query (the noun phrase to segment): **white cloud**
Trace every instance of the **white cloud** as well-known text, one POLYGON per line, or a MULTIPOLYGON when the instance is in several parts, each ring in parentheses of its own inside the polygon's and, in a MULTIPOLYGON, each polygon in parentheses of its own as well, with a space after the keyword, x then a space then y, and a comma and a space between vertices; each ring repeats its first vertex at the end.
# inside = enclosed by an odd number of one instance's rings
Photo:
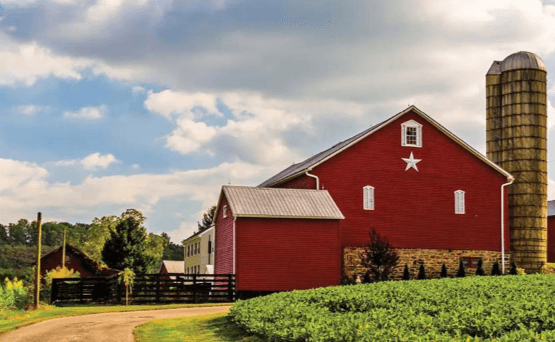
POLYGON ((103 117, 106 111, 106 106, 104 105, 94 107, 84 107, 76 111, 68 111, 64 112, 64 117, 68 118, 77 119, 95 120, 103 117))
POLYGON ((146 91, 146 89, 142 86, 136 86, 132 87, 132 92, 135 93, 145 93, 146 91))
POLYGON ((71 159, 61 160, 50 162, 48 162, 44 165, 49 166, 63 167, 80 165, 83 169, 88 170, 103 169, 107 169, 110 165, 114 163, 119 162, 112 154, 107 154, 103 155, 97 151, 96 153, 92 153, 83 158, 79 159, 71 159))
POLYGON ((93 169, 99 168, 104 169, 108 168, 112 163, 117 162, 117 159, 111 154, 102 155, 99 153, 92 153, 86 157, 81 160, 81 163, 84 168, 88 170, 93 169))
POLYGON ((203 208, 209 207, 217 199, 221 186, 230 180, 235 184, 252 184, 261 180, 268 169, 259 166, 242 163, 224 163, 212 168, 186 171, 176 171, 166 174, 115 175, 102 177, 88 177, 78 184, 70 184, 69 182, 55 183, 47 182, 48 170, 35 164, 0 158, 0 216, 4 222, 13 222, 23 216, 30 217, 47 207, 49 216, 62 217, 72 216, 90 220, 95 217, 91 212, 102 206, 124 209, 134 207, 148 213, 162 199, 177 196, 182 196, 201 203, 203 208))
POLYGON ((198 150, 200 146, 213 138, 216 133, 216 128, 207 125, 203 122, 196 122, 181 116, 177 121, 177 127, 167 139, 166 146, 173 150, 178 151, 184 154, 198 150))
POLYGON ((169 90, 165 90, 157 93, 150 92, 145 102, 145 108, 150 111, 155 112, 167 118, 180 114, 191 118, 195 115, 192 112, 193 108, 198 107, 204 108, 210 113, 218 115, 219 113, 217 106, 217 95, 209 93, 196 93, 176 92, 169 90))
POLYGON ((43 106, 31 104, 27 105, 24 105, 16 106, 15 109, 18 113, 28 116, 32 116, 36 114, 41 111, 48 109, 48 107, 47 106, 43 106))

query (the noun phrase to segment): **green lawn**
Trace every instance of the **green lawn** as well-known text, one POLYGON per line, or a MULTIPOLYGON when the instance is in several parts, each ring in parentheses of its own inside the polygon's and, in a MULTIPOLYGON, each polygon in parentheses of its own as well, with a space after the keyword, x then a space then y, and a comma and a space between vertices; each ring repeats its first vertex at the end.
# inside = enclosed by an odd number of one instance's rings
POLYGON ((209 303, 205 304, 176 304, 154 305, 135 305, 125 306, 121 305, 115 306, 89 306, 81 305, 77 306, 59 307, 45 305, 37 310, 20 311, 8 310, 0 310, 0 335, 28 325, 55 318, 83 315, 89 314, 113 312, 117 312, 166 309, 207 306, 212 306, 233 305, 233 303, 224 303, 220 304, 209 303))
POLYGON ((145 323, 136 327, 134 331, 135 341, 140 342, 154 341, 161 342, 175 342, 179 341, 204 342, 264 342, 260 339, 253 336, 247 336, 233 324, 227 321, 227 313, 221 313, 209 315, 176 319, 155 320, 145 323))

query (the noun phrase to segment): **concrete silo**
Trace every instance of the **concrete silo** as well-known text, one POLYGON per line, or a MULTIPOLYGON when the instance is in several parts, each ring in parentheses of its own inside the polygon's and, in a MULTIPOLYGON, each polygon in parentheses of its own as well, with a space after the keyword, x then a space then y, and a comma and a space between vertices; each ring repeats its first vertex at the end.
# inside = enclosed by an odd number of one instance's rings
POLYGON ((546 68, 541 58, 533 53, 521 51, 510 55, 500 62, 494 61, 486 76, 487 116, 487 157, 512 174, 516 181, 509 187, 509 226, 511 237, 511 256, 516 262, 518 266, 525 269, 527 273, 539 271, 547 256, 547 131, 546 68))

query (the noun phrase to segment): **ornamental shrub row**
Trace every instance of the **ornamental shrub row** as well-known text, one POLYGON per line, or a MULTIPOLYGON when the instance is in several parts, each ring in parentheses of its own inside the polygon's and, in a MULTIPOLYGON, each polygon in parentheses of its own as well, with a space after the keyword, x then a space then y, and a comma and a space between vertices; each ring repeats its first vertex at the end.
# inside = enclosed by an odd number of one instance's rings
POLYGON ((308 341, 312 342, 361 341, 555 341, 555 274, 525 276, 448 278, 406 282, 384 282, 278 293, 268 296, 237 302, 231 309, 230 318, 240 327, 250 333, 258 335, 265 341, 295 342, 308 341))

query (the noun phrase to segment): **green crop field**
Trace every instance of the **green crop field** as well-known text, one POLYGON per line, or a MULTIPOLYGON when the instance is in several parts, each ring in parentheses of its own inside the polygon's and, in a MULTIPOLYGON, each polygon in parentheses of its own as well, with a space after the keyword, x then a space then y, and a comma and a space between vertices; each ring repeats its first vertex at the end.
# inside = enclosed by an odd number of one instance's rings
POLYGON ((288 292, 237 302, 231 309, 230 317, 239 327, 268 341, 298 342, 351 341, 555 341, 555 275, 527 275, 523 276, 481 277, 387 282, 288 292))

